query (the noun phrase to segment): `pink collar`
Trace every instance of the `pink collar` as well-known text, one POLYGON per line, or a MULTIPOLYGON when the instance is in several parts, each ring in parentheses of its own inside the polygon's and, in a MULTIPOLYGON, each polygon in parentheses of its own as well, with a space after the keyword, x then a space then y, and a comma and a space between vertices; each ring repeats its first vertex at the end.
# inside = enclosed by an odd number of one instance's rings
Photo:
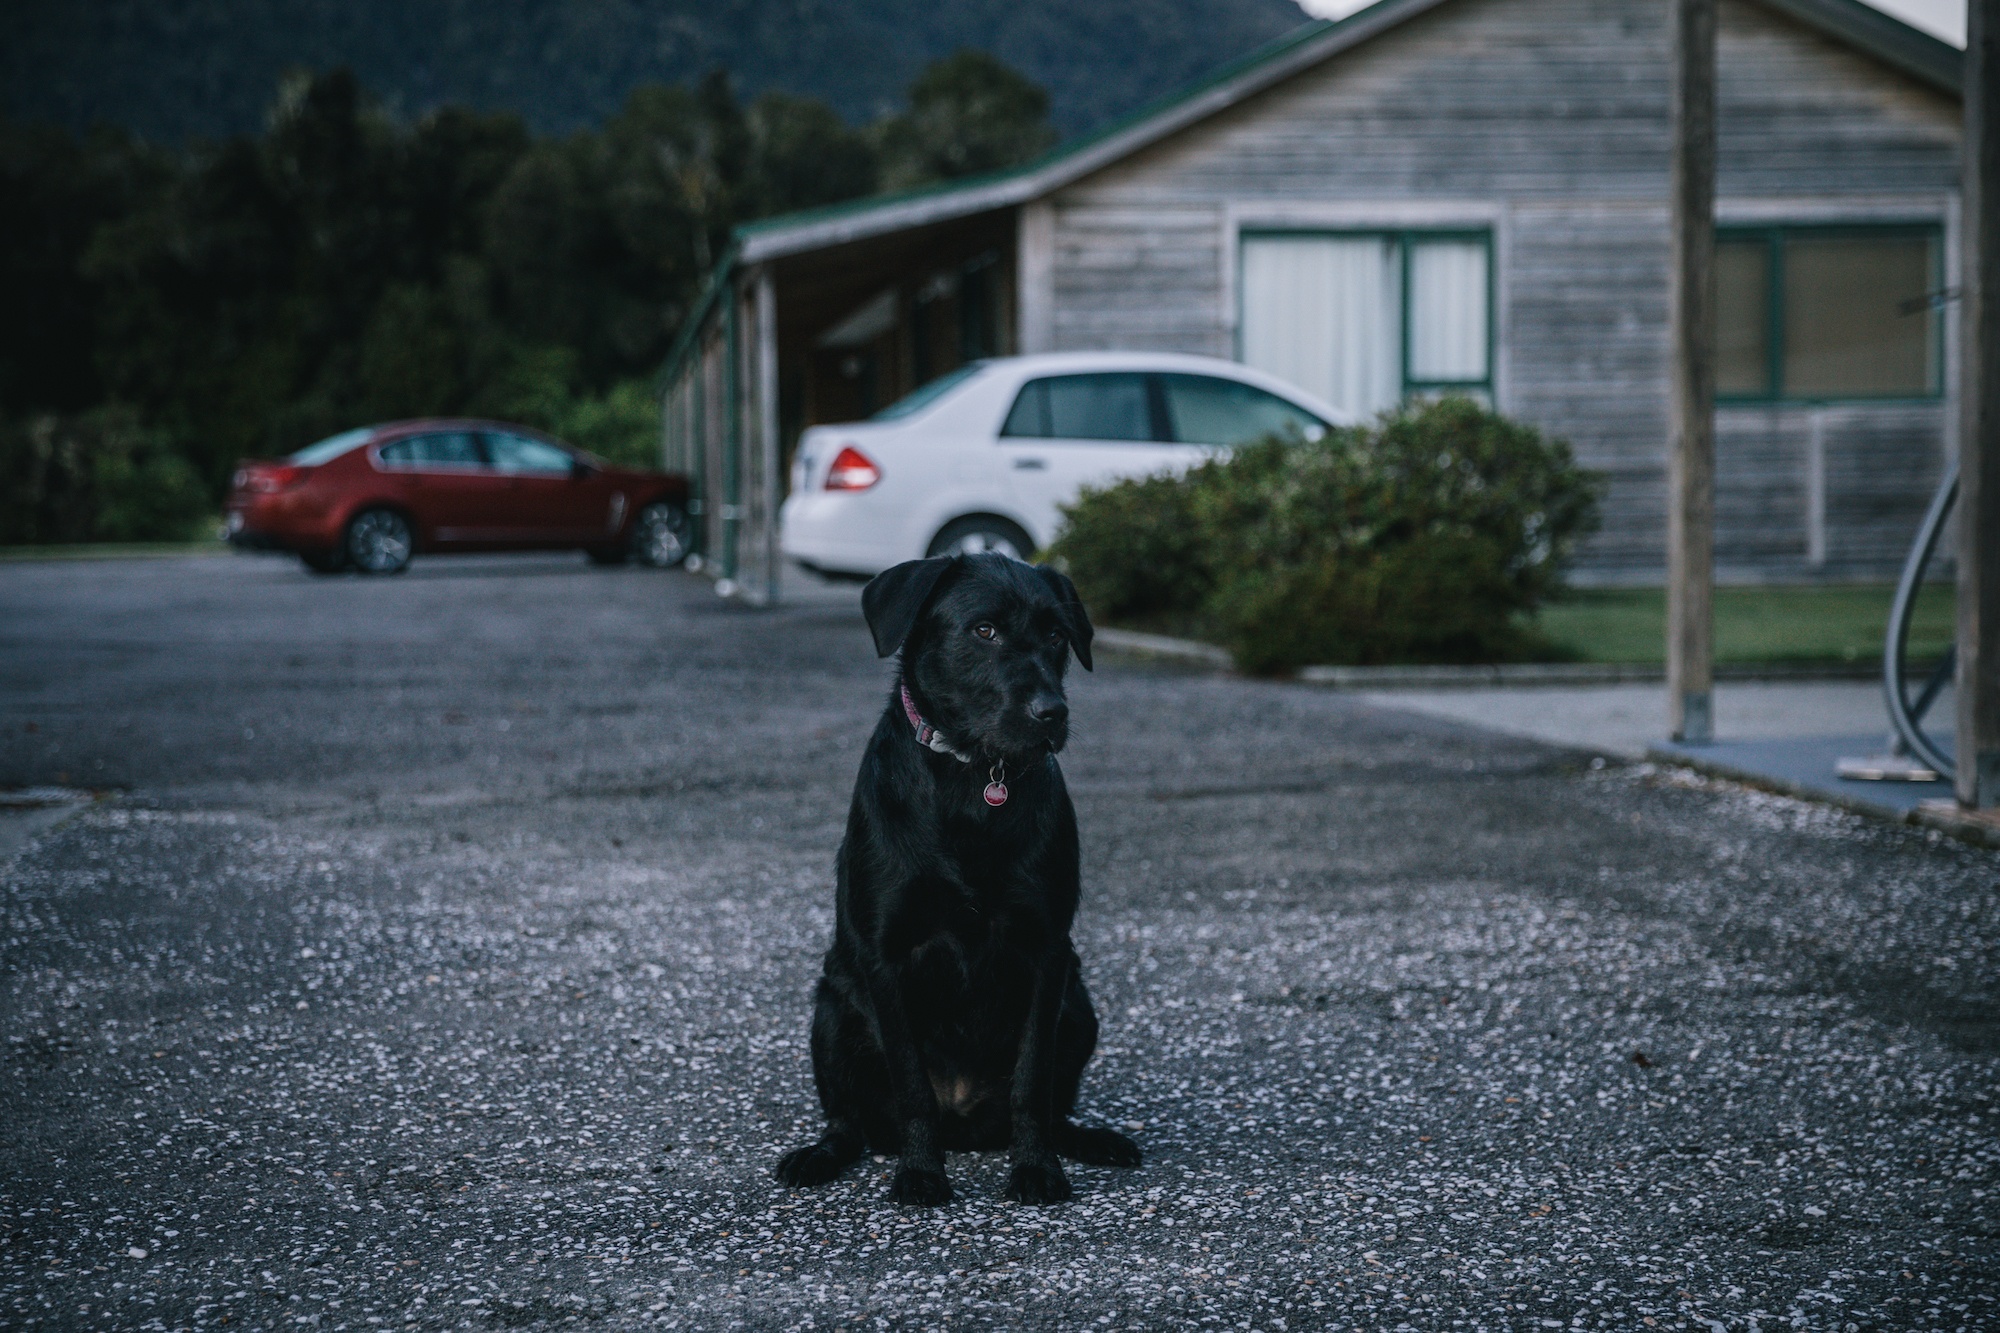
POLYGON ((961 762, 970 763, 973 756, 952 746, 939 731, 921 716, 906 685, 899 682, 900 697, 907 718, 914 729, 918 743, 938 753, 950 754, 961 762))
MULTIPOLYGON (((914 730, 918 743, 935 752, 949 754, 963 763, 971 763, 972 756, 951 746, 937 729, 925 720, 918 711, 906 684, 899 682, 900 698, 907 718, 914 730)), ((1005 804, 1009 797, 1009 791, 1005 783, 1004 763, 996 761, 992 767, 983 797, 989 806, 998 807, 1005 804)))

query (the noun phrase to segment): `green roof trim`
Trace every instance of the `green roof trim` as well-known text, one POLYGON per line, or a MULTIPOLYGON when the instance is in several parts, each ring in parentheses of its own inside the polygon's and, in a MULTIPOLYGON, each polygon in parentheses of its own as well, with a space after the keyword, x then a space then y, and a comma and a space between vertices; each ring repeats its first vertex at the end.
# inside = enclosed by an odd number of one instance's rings
MULTIPOLYGON (((1010 168, 767 218, 740 225, 734 234, 746 241, 766 234, 935 197, 974 190, 1035 175, 1215 87, 1225 84, 1246 72, 1384 5, 1408 4, 1411 0, 1385 0, 1340 20, 1313 20, 1214 70, 1195 83, 1178 88, 1094 130, 1058 144, 1039 157, 1010 168)), ((1437 0, 1418 0, 1423 8, 1437 0)))
POLYGON ((728 289, 730 276, 740 251, 740 244, 732 244, 712 269, 697 300, 690 310, 655 379, 655 395, 663 399, 677 377, 683 362, 695 344, 700 330, 719 299, 728 289))

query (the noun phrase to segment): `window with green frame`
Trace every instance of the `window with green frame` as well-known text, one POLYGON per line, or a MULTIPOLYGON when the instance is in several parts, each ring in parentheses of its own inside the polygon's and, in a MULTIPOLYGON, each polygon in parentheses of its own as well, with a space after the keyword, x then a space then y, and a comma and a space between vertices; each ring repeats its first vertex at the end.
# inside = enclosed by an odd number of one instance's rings
POLYGON ((1239 353, 1244 363, 1275 374, 1355 416, 1367 417, 1420 394, 1462 393, 1492 401, 1492 237, 1487 231, 1273 231, 1246 232, 1240 240, 1239 353))
POLYGON ((1880 226, 1779 226, 1721 229, 1716 240, 1717 397, 1724 402, 1769 402, 1931 397, 1942 393, 1941 232, 1935 224, 1880 226))

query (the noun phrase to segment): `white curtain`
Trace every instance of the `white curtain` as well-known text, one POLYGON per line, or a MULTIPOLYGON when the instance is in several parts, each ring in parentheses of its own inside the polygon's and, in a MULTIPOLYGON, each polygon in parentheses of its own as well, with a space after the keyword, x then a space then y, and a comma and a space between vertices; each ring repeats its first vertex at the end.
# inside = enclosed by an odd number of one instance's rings
POLYGON ((1414 381, 1480 381, 1488 378, 1488 286, 1486 246, 1478 241, 1414 241, 1410 257, 1410 378, 1414 381))
POLYGON ((1242 355, 1245 363, 1286 380, 1340 408, 1364 417, 1395 406, 1401 396, 1400 275, 1396 242, 1390 239, 1311 236, 1245 237, 1242 246, 1242 355))

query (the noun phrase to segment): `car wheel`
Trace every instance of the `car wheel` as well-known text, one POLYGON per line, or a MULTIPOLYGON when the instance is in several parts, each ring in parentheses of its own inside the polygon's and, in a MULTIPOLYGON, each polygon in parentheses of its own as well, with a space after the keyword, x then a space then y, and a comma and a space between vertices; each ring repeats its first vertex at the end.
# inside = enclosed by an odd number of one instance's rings
POLYGON ((359 571, 368 574, 393 574, 403 572, 408 566, 413 547, 413 536, 407 519, 393 510, 378 508, 364 511, 348 523, 344 545, 348 558, 359 571))
POLYGON ((301 561, 310 572, 323 575, 329 575, 341 573, 349 567, 344 547, 332 551, 299 553, 301 561))
POLYGON ((674 503, 661 501, 645 505, 634 519, 630 539, 630 553, 642 564, 655 568, 671 568, 685 560, 689 551, 689 526, 686 512, 674 503))
POLYGON ((944 527, 932 541, 927 552, 927 557, 994 552, 1016 560, 1026 561, 1037 549, 1025 530, 1005 519, 991 516, 973 516, 956 520, 944 527))

